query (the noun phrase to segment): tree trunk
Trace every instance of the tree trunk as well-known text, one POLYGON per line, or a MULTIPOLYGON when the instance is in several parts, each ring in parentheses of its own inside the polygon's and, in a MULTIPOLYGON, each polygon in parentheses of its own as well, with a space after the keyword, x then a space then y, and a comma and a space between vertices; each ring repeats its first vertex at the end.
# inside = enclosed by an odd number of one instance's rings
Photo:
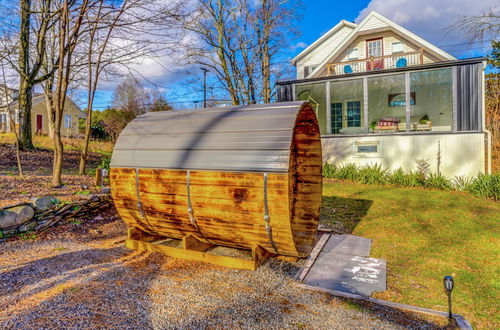
POLYGON ((18 142, 21 150, 32 150, 34 147, 32 142, 31 119, 32 94, 33 88, 29 83, 21 78, 20 88, 19 93, 19 110, 18 114, 19 130, 19 138, 18 142))
POLYGON ((85 175, 86 169, 86 161, 88 154, 88 149, 90 137, 91 124, 92 110, 92 103, 93 102, 89 101, 85 127, 85 133, 84 142, 81 153, 79 168, 79 175, 85 175))
POLYGON ((271 94, 270 81, 271 77, 270 66, 270 48, 269 46, 271 30, 271 12, 273 4, 268 2, 268 0, 262 0, 262 17, 263 35, 261 57, 262 79, 263 79, 262 92, 263 99, 264 103, 270 103, 271 94))
POLYGON ((60 128, 58 129, 56 128, 54 136, 54 145, 55 147, 54 154, 53 173, 52 182, 51 182, 53 187, 58 187, 62 186, 62 181, 61 176, 62 172, 63 152, 63 144, 61 139, 60 128))
POLYGON ((20 0, 21 17, 20 18, 19 49, 19 67, 20 73, 19 96, 19 135, 18 144, 20 149, 23 150, 33 149, 31 126, 31 116, 32 96, 33 86, 30 81, 31 78, 29 73, 30 69, 29 55, 29 48, 31 0, 20 0))
POLYGON ((55 116, 54 101, 52 89, 53 81, 53 79, 49 78, 48 83, 44 91, 45 96, 48 127, 48 130, 50 139, 54 139, 55 123, 55 116))

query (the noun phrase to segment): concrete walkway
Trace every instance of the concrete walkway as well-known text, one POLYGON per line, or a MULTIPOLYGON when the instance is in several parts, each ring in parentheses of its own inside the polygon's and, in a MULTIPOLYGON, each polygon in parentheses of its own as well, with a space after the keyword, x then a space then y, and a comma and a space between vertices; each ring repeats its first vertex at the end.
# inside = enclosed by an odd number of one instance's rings
POLYGON ((331 235, 321 249, 316 259, 304 278, 303 282, 309 285, 317 286, 325 289, 334 290, 366 296, 370 296, 374 291, 386 291, 386 264, 385 260, 370 258, 371 240, 366 238, 352 235, 331 235))

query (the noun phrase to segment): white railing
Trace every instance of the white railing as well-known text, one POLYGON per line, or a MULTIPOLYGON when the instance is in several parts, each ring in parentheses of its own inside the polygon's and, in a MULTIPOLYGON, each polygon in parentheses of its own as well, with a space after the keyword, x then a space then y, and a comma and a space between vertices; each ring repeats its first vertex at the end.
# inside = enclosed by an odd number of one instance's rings
POLYGON ((386 56, 376 57, 372 57, 365 59, 328 64, 327 67, 328 75, 339 75, 379 70, 419 65, 423 64, 424 58, 423 54, 423 49, 415 52, 401 53, 386 56))

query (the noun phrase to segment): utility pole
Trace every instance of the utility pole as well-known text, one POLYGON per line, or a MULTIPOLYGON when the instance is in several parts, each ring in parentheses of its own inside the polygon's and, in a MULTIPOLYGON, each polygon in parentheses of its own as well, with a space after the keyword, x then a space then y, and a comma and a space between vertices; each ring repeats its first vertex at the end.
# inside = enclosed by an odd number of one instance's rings
POLYGON ((204 101, 203 105, 204 103, 204 108, 208 107, 207 106, 207 97, 206 90, 207 92, 206 84, 206 80, 207 72, 209 72, 209 70, 205 68, 201 68, 202 72, 203 70, 204 76, 204 101))

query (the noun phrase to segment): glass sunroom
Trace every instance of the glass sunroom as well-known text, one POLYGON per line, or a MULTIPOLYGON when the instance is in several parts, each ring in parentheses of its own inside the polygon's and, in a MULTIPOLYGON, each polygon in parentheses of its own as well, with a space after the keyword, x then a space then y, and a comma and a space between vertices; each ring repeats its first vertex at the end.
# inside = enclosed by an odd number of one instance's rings
POLYGON ((339 75, 309 79, 278 82, 278 101, 307 100, 315 107, 322 135, 327 136, 345 136, 401 134, 425 134, 453 132, 478 132, 482 130, 483 59, 479 58, 436 63, 402 68, 339 75))

